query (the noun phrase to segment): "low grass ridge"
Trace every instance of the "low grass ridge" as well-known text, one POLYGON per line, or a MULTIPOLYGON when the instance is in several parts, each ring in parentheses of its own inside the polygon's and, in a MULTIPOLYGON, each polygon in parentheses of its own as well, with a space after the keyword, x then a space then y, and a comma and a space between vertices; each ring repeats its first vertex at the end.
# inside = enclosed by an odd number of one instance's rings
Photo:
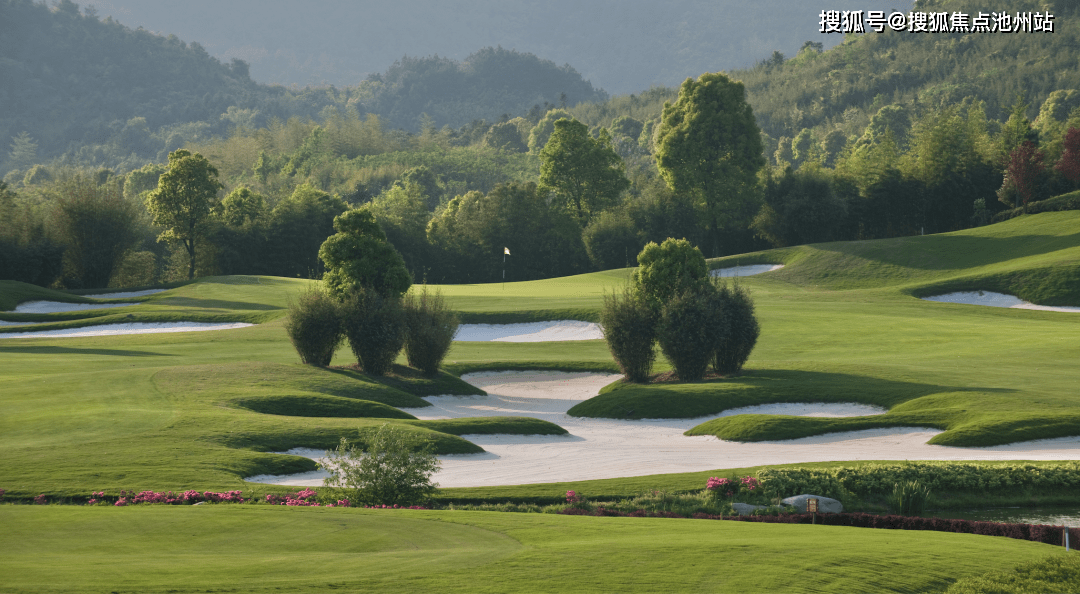
POLYGON ((697 592, 715 589, 719 583, 732 591, 942 591, 959 578, 982 574, 1006 565, 1033 562, 1055 552, 1053 546, 1023 541, 962 534, 872 530, 842 527, 637 518, 611 518, 477 512, 303 508, 224 504, 193 507, 141 506, 124 508, 56 506, 0 506, 0 519, 9 538, 24 544, 0 558, 0 573, 5 589, 17 592, 83 591, 91 594, 118 590, 195 592, 210 589, 377 592, 398 591, 483 592, 573 591, 578 592, 643 591, 697 592), (280 555, 282 542, 289 542, 289 555, 280 555))
POLYGON ((13 280, 0 280, 0 312, 10 312, 23 302, 43 300, 70 303, 94 303, 98 300, 78 296, 64 291, 55 290, 13 280))
POLYGON ((413 425, 420 426, 439 432, 458 436, 479 434, 488 435, 501 434, 524 435, 567 435, 567 431, 556 424, 545 420, 528 417, 499 417, 478 417, 436 420, 420 420, 408 423, 413 425))

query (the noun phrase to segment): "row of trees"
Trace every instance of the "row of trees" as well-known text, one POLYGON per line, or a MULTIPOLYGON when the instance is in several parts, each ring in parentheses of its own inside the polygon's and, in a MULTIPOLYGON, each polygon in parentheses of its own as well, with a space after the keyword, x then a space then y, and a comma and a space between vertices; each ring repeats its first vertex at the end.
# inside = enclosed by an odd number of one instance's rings
POLYGON ((239 273, 315 277, 324 271, 317 252, 337 215, 366 202, 415 282, 488 282, 500 280, 502 248, 511 247, 510 280, 526 280, 627 266, 646 243, 683 236, 712 256, 782 245, 946 231, 982 223, 996 210, 1078 188, 1080 110, 1061 117, 1067 98, 1057 94, 1040 127, 1025 119, 1022 103, 995 134, 981 103, 970 101, 935 111, 906 124, 897 109, 883 108, 861 136, 829 168, 816 157, 782 168, 768 166, 761 154, 761 140, 740 84, 719 73, 684 82, 676 101, 666 105, 643 153, 625 152, 627 133, 646 137, 650 126, 626 115, 594 130, 559 109, 551 110, 528 129, 534 152, 518 153, 487 147, 463 147, 460 161, 447 161, 453 149, 434 136, 428 150, 355 156, 368 172, 372 160, 387 155, 430 155, 444 160, 386 172, 392 181, 343 198, 316 188, 319 167, 342 169, 347 138, 387 139, 376 120, 336 120, 323 126, 271 128, 209 149, 236 148, 245 137, 276 142, 290 134, 299 139, 292 154, 273 156, 259 150, 251 167, 237 174, 237 152, 225 152, 218 165, 189 150, 173 152, 168 166, 148 165, 121 177, 104 172, 77 174, 37 166, 19 194, 6 193, 10 224, 3 234, 23 269, 6 275, 49 285, 62 271, 65 286, 101 286, 122 270, 127 281, 239 273), (112 250, 90 250, 74 231, 92 222, 86 213, 60 216, 75 203, 99 213, 119 229, 112 250), (527 165, 512 175, 540 183, 470 175, 479 163, 499 167, 493 157, 513 155, 527 165), (1040 132, 1056 117, 1061 143, 1040 132), (74 177, 99 190, 70 194, 74 177), (88 273, 84 262, 102 262, 91 267, 111 273, 88 273), (90 200, 97 193, 112 194, 112 201, 90 200), (1046 162, 1050 150, 1060 155, 1050 168, 1046 162), (233 188, 218 202, 222 185, 233 188), (66 246, 67 264, 56 263, 66 246), (173 251, 153 239, 169 240, 173 251))

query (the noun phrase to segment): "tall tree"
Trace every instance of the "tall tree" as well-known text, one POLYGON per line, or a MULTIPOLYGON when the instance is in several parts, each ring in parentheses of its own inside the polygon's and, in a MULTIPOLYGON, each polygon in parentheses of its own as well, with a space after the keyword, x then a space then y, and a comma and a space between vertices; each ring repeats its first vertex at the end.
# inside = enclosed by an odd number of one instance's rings
POLYGON ((558 200, 571 209, 582 225, 586 225, 592 213, 601 211, 607 206, 615 203, 621 193, 629 187, 630 183, 626 177, 624 163, 614 149, 606 130, 602 130, 598 139, 592 138, 585 124, 573 119, 561 119, 555 122, 551 137, 540 153, 541 162, 539 192, 543 194, 549 191, 554 192, 558 200))
POLYGON ((1061 157, 1055 165, 1055 169, 1075 185, 1080 182, 1080 128, 1070 128, 1066 134, 1063 143, 1063 152, 1061 157))
POLYGON ((78 175, 61 181, 53 188, 56 193, 54 202, 57 231, 66 248, 64 256, 65 267, 74 279, 84 288, 99 288, 108 286, 109 281, 125 254, 138 241, 137 224, 138 215, 137 206, 125 199, 116 178, 100 185, 89 175, 78 175))
POLYGON ((218 170, 201 154, 180 149, 169 154, 169 168, 159 178, 158 187, 147 195, 146 203, 154 224, 164 228, 158 239, 180 242, 189 254, 189 280, 194 278, 197 246, 203 234, 204 226, 217 202, 217 191, 223 187, 218 180, 218 170))
POLYGON ((713 254, 719 250, 721 229, 728 224, 744 220, 753 215, 755 175, 765 164, 760 132, 746 97, 743 83, 732 80, 722 73, 705 73, 696 81, 689 78, 682 84, 676 103, 665 103, 656 145, 657 167, 673 191, 694 193, 703 205, 711 238, 713 254))
POLYGON ((998 194, 1000 200, 1007 201, 1009 197, 1013 198, 1013 206, 1018 208, 1021 204, 1026 205, 1038 196, 1045 167, 1043 154, 1033 142, 1025 141, 1011 151, 1007 165, 1005 180, 998 194))

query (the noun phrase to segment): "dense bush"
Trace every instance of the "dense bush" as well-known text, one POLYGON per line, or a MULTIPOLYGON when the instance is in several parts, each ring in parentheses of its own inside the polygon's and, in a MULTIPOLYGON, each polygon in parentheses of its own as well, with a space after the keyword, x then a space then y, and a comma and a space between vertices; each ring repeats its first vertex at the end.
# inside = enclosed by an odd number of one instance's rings
POLYGON ((713 363, 714 371, 719 374, 732 374, 740 371, 753 350, 760 333, 759 325, 754 314, 754 305, 748 291, 736 282, 730 288, 725 281, 718 280, 712 298, 714 302, 714 314, 719 329, 716 333, 716 347, 713 363))
POLYGON ((294 302, 289 303, 288 316, 285 322, 285 328, 290 340, 300 356, 302 362, 310 365, 329 366, 336 349, 342 340, 343 328, 339 303, 323 290, 315 286, 311 286, 294 302))
POLYGON ((395 248, 387 242, 386 237, 369 208, 352 209, 333 218, 333 226, 337 232, 322 243, 318 253, 326 268, 324 279, 330 291, 339 298, 347 298, 349 293, 359 291, 369 293, 373 290, 383 296, 396 299, 406 292, 413 282, 401 256, 395 248))
POLYGON ((722 312, 714 308, 714 299, 710 291, 700 291, 688 290, 666 301, 660 314, 657 332, 658 341, 664 354, 674 367, 680 381, 697 381, 703 377, 714 354, 717 343, 716 331, 722 312))
POLYGON ((437 485, 430 479, 441 465, 431 448, 431 444, 420 440, 416 435, 401 428, 385 424, 376 429, 361 437, 366 444, 366 451, 358 451, 355 445, 343 437, 335 450, 327 451, 325 460, 319 466, 330 474, 324 481, 324 485, 341 489, 352 489, 354 493, 350 501, 364 505, 395 505, 406 506, 422 503, 436 491, 437 485))
POLYGON ((1080 210, 1080 191, 1076 191, 1044 200, 1035 201, 1023 206, 1001 212, 993 216, 991 222, 996 223, 1011 219, 1026 214, 1035 214, 1045 212, 1052 212, 1072 210, 1080 210))
POLYGON ((812 493, 841 500, 853 496, 861 497, 887 495, 898 482, 916 480, 937 493, 954 492, 981 493, 985 492, 1060 489, 1075 489, 1080 487, 1080 462, 1071 461, 1047 465, 1016 464, 998 465, 971 463, 935 463, 931 462, 876 464, 837 467, 826 469, 765 469, 757 473, 767 496, 781 498, 804 493, 812 493))
POLYGON ((656 355, 654 344, 656 340, 657 314, 644 300, 627 287, 621 296, 617 294, 605 295, 600 320, 606 342, 613 357, 629 381, 646 382, 656 355))
POLYGON ((633 274, 633 283, 636 291, 654 307, 659 310, 667 301, 688 291, 703 290, 707 284, 708 267, 700 250, 692 245, 685 239, 667 238, 660 246, 653 242, 646 245, 637 258, 639 267, 633 274))
POLYGON ((345 335, 360 366, 365 372, 374 375, 385 375, 404 346, 405 338, 405 315, 400 298, 395 296, 385 297, 374 290, 360 288, 352 291, 342 304, 345 335))
POLYGON ((419 295, 411 294, 406 296, 403 303, 405 324, 405 338, 404 347, 407 360, 410 366, 421 370, 429 376, 435 375, 450 347, 459 324, 458 316, 447 307, 441 293, 429 293, 426 285, 419 295))

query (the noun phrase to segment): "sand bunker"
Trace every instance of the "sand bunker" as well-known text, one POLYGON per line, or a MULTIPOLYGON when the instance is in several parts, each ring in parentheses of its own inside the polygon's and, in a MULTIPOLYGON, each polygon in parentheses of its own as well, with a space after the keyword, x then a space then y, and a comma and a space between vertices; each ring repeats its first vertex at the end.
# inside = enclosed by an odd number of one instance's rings
MULTIPOLYGON (((617 379, 618 375, 550 372, 486 372, 462 376, 467 381, 490 393, 483 397, 438 396, 426 398, 434 407, 406 410, 421 419, 440 419, 473 416, 529 416, 551 421, 570 431, 566 436, 472 435, 462 436, 487 450, 484 454, 440 456, 442 469, 435 478, 442 487, 490 486, 608 478, 804 462, 872 460, 1066 460, 1080 458, 1080 438, 1045 440, 987 448, 959 448, 929 445, 925 442, 941 432, 922 428, 896 428, 837 433, 794 440, 751 443, 726 442, 709 436, 689 437, 682 433, 709 418, 749 413, 819 416, 853 416, 881 414, 885 409, 860 404, 777 404, 729 410, 722 414, 695 419, 624 420, 575 418, 564 414, 572 405, 596 395, 601 387, 617 379)), ((324 473, 314 472, 295 475, 249 477, 247 481, 292 485, 321 486, 324 473)), ((285 452, 317 459, 324 454, 321 450, 296 449, 285 452)))
POLYGON ((763 265, 750 265, 716 269, 710 271, 710 276, 723 278, 752 276, 780 269, 785 265, 779 265, 765 264, 763 265))
POLYGON ((585 340, 603 339, 603 334, 599 325, 589 322, 570 320, 560 320, 547 322, 504 324, 461 324, 453 340, 458 341, 539 342, 585 340))
POLYGON ((31 301, 20 304, 15 308, 14 313, 25 313, 42 314, 92 310, 131 306, 139 303, 93 304, 82 304, 46 301, 31 301))
POLYGON ((1045 306, 1033 304, 1011 295, 985 291, 974 291, 970 292, 957 292, 922 298, 925 300, 939 302, 997 307, 1062 312, 1080 312, 1080 307, 1060 306, 1045 306))
POLYGON ((141 323, 109 324, 77 328, 11 333, 0 333, 0 339, 9 338, 35 338, 40 337, 65 338, 159 333, 190 332, 232 329, 254 326, 248 323, 213 323, 191 322, 170 322, 168 323, 141 323))

